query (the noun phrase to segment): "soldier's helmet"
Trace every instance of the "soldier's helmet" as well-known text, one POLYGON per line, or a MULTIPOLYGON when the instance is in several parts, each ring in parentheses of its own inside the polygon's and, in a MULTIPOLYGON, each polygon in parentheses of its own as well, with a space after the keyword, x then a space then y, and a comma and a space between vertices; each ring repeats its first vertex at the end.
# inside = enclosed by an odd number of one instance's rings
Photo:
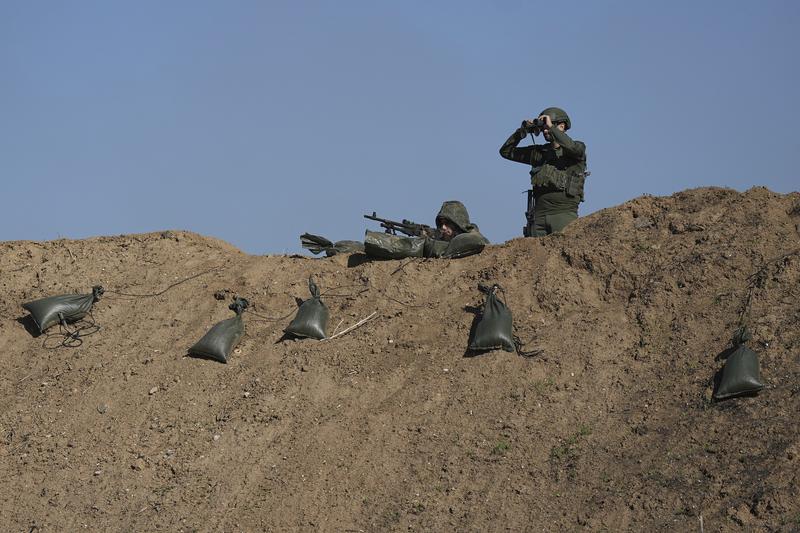
POLYGON ((556 107, 548 107, 541 112, 540 115, 549 115, 553 123, 565 122, 565 129, 569 130, 571 126, 571 121, 567 113, 563 109, 556 107))

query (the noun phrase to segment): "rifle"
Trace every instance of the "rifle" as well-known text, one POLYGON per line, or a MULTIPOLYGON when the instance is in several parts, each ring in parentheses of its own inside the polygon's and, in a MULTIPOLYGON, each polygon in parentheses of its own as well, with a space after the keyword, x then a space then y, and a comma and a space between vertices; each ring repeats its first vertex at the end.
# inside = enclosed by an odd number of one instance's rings
POLYGON ((422 224, 415 223, 409 220, 404 219, 400 222, 378 217, 375 211, 371 215, 363 214, 364 218, 380 222, 380 227, 384 228, 386 233, 396 235, 398 231, 408 236, 415 237, 436 237, 438 232, 435 228, 422 224))

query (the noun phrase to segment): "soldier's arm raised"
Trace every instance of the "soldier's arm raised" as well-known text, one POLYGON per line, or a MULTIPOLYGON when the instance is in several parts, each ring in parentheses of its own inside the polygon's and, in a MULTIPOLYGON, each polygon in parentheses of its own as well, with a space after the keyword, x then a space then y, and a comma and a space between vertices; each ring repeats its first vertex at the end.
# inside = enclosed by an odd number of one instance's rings
POLYGON ((559 144, 568 154, 577 159, 585 159, 585 144, 582 142, 573 140, 564 132, 555 127, 550 130, 550 134, 555 142, 559 144))
POLYGON ((504 158, 513 161, 528 164, 533 164, 539 159, 539 153, 536 146, 518 147, 517 145, 528 135, 521 127, 511 135, 501 147, 499 151, 500 155, 504 158))

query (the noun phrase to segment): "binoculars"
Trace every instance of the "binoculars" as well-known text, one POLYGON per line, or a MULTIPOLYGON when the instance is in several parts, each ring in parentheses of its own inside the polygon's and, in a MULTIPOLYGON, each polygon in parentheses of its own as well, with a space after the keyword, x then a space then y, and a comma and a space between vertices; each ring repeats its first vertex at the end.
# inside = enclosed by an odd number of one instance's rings
POLYGON ((536 118, 537 119, 523 121, 521 126, 523 130, 529 133, 537 133, 546 127, 546 122, 544 119, 536 118))

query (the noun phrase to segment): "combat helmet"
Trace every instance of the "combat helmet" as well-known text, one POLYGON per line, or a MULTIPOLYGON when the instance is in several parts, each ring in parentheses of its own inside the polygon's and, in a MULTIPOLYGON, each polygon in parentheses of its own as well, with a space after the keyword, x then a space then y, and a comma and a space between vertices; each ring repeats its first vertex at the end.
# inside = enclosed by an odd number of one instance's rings
POLYGON ((565 122, 565 129, 569 130, 571 126, 571 121, 567 113, 563 109, 556 107, 548 107, 541 112, 540 115, 549 115, 553 123, 565 122))

